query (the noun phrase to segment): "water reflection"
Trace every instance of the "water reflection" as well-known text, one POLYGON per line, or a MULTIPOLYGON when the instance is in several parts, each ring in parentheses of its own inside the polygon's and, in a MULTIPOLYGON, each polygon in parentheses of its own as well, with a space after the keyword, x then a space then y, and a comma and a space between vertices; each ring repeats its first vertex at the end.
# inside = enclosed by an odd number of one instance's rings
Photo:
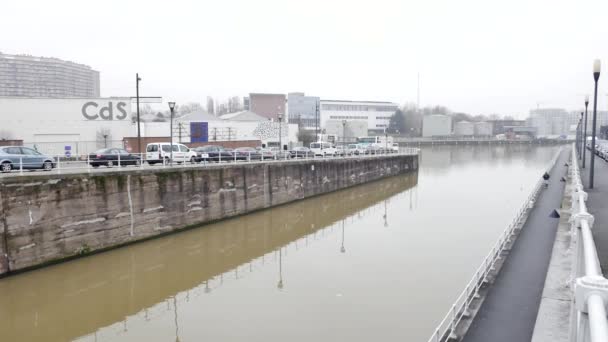
POLYGON ((0 341, 66 341, 82 336, 79 340, 101 340, 127 334, 131 325, 151 324, 166 311, 174 311, 175 339, 180 341, 178 311, 180 301, 211 293, 228 281, 236 281, 266 267, 268 256, 273 253, 277 263, 278 279, 274 286, 279 290, 285 290, 284 258, 292 253, 333 232, 337 223, 342 226, 341 254, 345 252, 344 242, 345 222, 365 215, 370 206, 409 189, 417 183, 417 174, 408 174, 260 212, 144 243, 0 280, 0 293, 7 294, 0 297, 0 341))

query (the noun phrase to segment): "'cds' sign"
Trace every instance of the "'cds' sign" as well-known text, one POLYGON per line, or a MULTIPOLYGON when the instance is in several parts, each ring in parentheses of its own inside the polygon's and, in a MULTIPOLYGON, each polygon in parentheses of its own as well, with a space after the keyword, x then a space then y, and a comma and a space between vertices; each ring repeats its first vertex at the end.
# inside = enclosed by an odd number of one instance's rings
POLYGON ((90 120, 124 120, 128 117, 126 108, 124 107, 128 107, 126 102, 114 102, 110 101, 101 103, 94 101, 90 101, 85 103, 82 107, 81 112, 85 119, 90 120))

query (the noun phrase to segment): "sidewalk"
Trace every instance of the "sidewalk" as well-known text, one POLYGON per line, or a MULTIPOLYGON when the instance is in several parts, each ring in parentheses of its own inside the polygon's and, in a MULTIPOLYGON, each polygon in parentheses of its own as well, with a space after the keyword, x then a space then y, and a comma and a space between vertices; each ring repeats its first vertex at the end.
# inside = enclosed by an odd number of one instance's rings
POLYGON ((593 228, 593 235, 595 242, 602 271, 606 277, 608 268, 608 162, 596 156, 595 162, 594 185, 594 189, 588 189, 588 185, 591 153, 587 149, 586 160, 586 168, 582 170, 582 162, 579 158, 579 166, 581 169, 581 178, 585 187, 585 191, 588 193, 587 208, 590 214, 594 216, 595 220, 593 228))
POLYGON ((540 194, 519 235, 493 283, 490 287, 486 297, 462 341, 467 342, 498 342, 531 341, 536 319, 559 220, 549 216, 553 210, 559 208, 562 201, 565 183, 560 181, 567 173, 567 168, 564 164, 568 161, 571 152, 570 148, 563 148, 555 166, 551 172, 550 184, 548 189, 544 189, 540 194))

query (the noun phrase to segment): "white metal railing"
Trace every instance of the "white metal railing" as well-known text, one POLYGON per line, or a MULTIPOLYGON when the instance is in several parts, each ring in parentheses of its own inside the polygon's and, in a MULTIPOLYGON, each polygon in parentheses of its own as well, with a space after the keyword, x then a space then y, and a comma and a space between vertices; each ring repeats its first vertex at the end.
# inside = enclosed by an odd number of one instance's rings
POLYGON ((138 154, 112 154, 99 158, 95 153, 87 154, 75 154, 70 156, 62 155, 42 155, 38 156, 32 155, 0 155, 0 175, 23 175, 26 171, 40 169, 56 173, 67 173, 92 172, 110 170, 116 170, 117 167, 132 166, 123 170, 162 168, 202 168, 214 165, 222 165, 239 163, 282 162, 296 160, 307 160, 375 158, 388 156, 409 155, 419 155, 419 148, 402 148, 398 151, 373 151, 365 154, 341 153, 330 155, 321 155, 310 152, 291 153, 287 151, 279 152, 254 152, 236 153, 232 152, 215 156, 198 156, 194 158, 174 155, 172 163, 168 157, 157 160, 146 160, 146 153, 138 154))
MULTIPOLYGON (((448 312, 436 327, 428 341, 431 342, 439 342, 457 338, 456 332, 458 326, 463 318, 470 317, 469 307, 475 299, 479 298, 479 291, 483 284, 487 282, 487 278, 491 271, 495 270, 496 263, 501 259, 501 255, 504 250, 508 246, 515 234, 517 229, 523 225, 525 217, 533 207, 543 184, 543 179, 539 177, 538 181, 535 185, 532 191, 519 210, 512 221, 500 235, 498 239, 463 290, 452 305, 448 312)), ((553 168, 560 154, 561 148, 550 162, 546 172, 548 172, 553 168)))
POLYGON ((586 202, 587 196, 581 180, 576 151, 573 146, 570 171, 572 186, 572 214, 570 219, 572 242, 575 246, 576 251, 573 270, 574 284, 574 304, 572 312, 570 332, 570 340, 579 342, 586 341, 596 342, 603 341, 608 341, 608 321, 606 315, 606 307, 608 303, 608 280, 603 276, 600 265, 592 232, 594 218, 587 210, 586 202))

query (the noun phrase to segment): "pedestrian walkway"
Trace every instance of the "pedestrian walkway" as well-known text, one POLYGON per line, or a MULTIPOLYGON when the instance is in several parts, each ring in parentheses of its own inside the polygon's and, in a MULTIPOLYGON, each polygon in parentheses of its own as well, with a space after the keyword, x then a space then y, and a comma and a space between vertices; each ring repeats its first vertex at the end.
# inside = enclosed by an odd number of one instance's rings
POLYGON ((553 246, 559 218, 549 217, 553 210, 560 207, 562 201, 565 183, 560 180, 568 174, 566 164, 571 152, 570 148, 563 148, 551 173, 549 189, 543 189, 540 194, 509 254, 506 258, 495 280, 489 289, 485 299, 462 340, 466 342, 511 342, 518 341, 522 342, 531 340, 553 246))
POLYGON ((581 168, 581 178, 586 190, 588 194, 587 205, 588 212, 593 215, 595 219, 593 229, 593 233, 601 268, 605 276, 608 269, 608 162, 596 156, 595 162, 594 189, 588 189, 589 181, 590 160, 591 154, 587 149, 586 160, 586 168, 582 170, 582 162, 578 161, 581 168))

